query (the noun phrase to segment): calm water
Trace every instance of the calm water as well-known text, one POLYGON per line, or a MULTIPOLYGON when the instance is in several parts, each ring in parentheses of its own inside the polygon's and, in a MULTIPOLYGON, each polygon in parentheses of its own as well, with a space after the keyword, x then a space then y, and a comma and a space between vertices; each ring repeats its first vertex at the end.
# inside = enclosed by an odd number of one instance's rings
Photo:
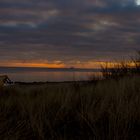
POLYGON ((101 73, 97 70, 93 70, 75 69, 49 69, 31 68, 14 68, 8 67, 10 68, 0 67, 0 75, 8 75, 9 78, 13 81, 31 82, 45 82, 47 81, 52 82, 67 81, 71 81, 88 80, 93 74, 97 75, 101 75, 101 73))

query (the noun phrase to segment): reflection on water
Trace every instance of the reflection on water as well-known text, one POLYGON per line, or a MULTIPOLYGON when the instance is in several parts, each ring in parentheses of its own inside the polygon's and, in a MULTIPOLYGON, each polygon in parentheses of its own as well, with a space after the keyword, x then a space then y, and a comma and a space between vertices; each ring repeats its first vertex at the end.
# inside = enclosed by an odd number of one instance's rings
POLYGON ((14 81, 31 82, 43 82, 50 81, 48 82, 68 81, 73 81, 86 80, 90 79, 90 77, 94 75, 99 76, 102 74, 99 72, 85 72, 87 71, 83 72, 79 71, 80 72, 76 71, 23 71, 25 70, 21 71, 22 70, 18 71, 19 70, 13 71, 1 71, 0 69, 0 74, 4 74, 8 75, 9 78, 14 81))

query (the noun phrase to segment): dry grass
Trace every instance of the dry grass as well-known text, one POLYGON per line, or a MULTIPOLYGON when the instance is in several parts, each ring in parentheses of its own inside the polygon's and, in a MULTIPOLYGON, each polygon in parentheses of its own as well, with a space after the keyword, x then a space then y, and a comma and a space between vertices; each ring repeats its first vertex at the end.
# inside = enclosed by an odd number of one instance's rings
POLYGON ((140 77, 138 76, 133 77, 125 78, 118 80, 103 80, 99 82, 95 85, 91 83, 85 84, 80 84, 76 83, 76 84, 65 83, 61 84, 48 84, 44 85, 32 86, 33 85, 7 87, 0 90, 1 95, 0 102, 0 139, 3 140, 70 140, 86 140, 84 139, 93 140, 140 140, 140 77))
POLYGON ((138 51, 136 56, 135 57, 130 60, 132 61, 127 62, 129 61, 123 61, 116 64, 113 65, 115 66, 110 67, 109 65, 109 61, 108 63, 107 61, 105 66, 101 66, 101 70, 103 77, 103 78, 108 79, 119 79, 123 77, 136 75, 140 75, 140 51, 138 51))

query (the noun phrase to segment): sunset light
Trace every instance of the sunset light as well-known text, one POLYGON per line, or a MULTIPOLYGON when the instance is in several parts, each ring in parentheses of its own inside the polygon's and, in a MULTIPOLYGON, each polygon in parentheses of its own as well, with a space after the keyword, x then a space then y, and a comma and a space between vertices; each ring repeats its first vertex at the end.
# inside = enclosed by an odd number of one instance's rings
POLYGON ((0 0, 0 140, 140 140, 140 0, 0 0))

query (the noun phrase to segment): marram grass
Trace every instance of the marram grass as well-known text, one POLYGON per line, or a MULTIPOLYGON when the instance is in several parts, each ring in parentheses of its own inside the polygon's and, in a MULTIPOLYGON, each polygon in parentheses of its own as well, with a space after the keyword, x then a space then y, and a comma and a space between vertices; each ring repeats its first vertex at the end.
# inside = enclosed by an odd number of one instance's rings
POLYGON ((140 138, 140 76, 134 76, 132 77, 125 78, 118 80, 104 80, 100 81, 95 84, 89 83, 85 83, 81 84, 77 83, 60 83, 56 84, 36 85, 26 85, 14 86, 1 88, 0 91, 0 140, 139 140, 140 138))

